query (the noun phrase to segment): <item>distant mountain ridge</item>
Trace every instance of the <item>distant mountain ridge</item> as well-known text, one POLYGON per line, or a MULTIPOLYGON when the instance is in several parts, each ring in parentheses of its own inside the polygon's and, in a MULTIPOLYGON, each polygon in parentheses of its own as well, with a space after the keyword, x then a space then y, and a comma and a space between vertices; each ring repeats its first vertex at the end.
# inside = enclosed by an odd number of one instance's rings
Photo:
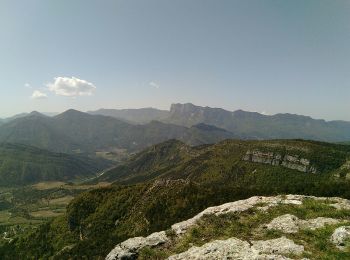
POLYGON ((42 112, 42 113, 37 111, 33 111, 29 113, 23 113, 17 114, 13 116, 5 118, 0 118, 0 124, 9 122, 18 118, 21 118, 33 115, 42 115, 50 117, 54 116, 60 113, 46 112, 42 112))
POLYGON ((99 110, 89 113, 96 114, 109 115, 119 119, 138 124, 144 124, 154 120, 160 121, 167 123, 189 127, 203 123, 207 125, 215 126, 233 133, 237 136, 246 139, 293 139, 297 138, 331 142, 339 142, 350 141, 350 122, 344 121, 327 121, 320 119, 314 119, 308 116, 285 113, 280 113, 273 115, 265 115, 255 112, 250 112, 241 110, 229 111, 219 108, 203 107, 194 105, 189 102, 184 104, 171 104, 170 111, 160 110, 152 108, 124 110, 99 110))
POLYGON ((75 151, 92 153, 99 150, 104 150, 125 149, 129 151, 135 151, 140 150, 148 146, 174 138, 185 142, 191 145, 196 145, 208 143, 214 143, 223 139, 236 138, 239 137, 225 130, 216 128, 206 128, 202 126, 197 126, 187 127, 156 121, 140 125, 131 124, 115 118, 99 115, 93 115, 75 110, 71 109, 54 117, 49 117, 39 113, 35 112, 23 117, 17 118, 0 126, 0 142, 20 143, 34 146, 52 151, 71 153, 75 151))
POLYGON ((161 110, 153 108, 141 108, 139 109, 100 109, 95 111, 91 111, 87 112, 87 113, 95 115, 101 115, 113 117, 118 119, 125 120, 128 122, 133 123, 144 124, 148 123, 152 121, 161 121, 165 119, 169 116, 169 111, 165 110, 161 110))
POLYGON ((185 126, 189 126, 200 123, 203 123, 225 129, 234 133, 237 135, 255 139, 293 139, 297 138, 333 142, 350 141, 350 122, 342 121, 331 121, 319 120, 306 116, 290 114, 263 115, 256 112, 248 112, 239 110, 231 112, 220 108, 201 107, 188 103, 186 104, 171 104, 170 117, 164 121, 185 126))
POLYGON ((191 145, 207 144, 231 138, 240 139, 264 140, 269 139, 305 139, 330 142, 350 142, 350 122, 317 120, 307 116, 288 114, 265 115, 254 112, 248 112, 240 110, 231 112, 220 108, 215 108, 196 106, 190 103, 185 104, 172 104, 170 111, 160 110, 152 108, 116 110, 112 109, 103 109, 86 113, 78 111, 72 109, 58 115, 51 117, 35 112, 27 114, 20 114, 12 118, 0 121, 0 141, 21 143, 59 152, 66 152, 71 153, 72 151, 93 152, 97 150, 125 149, 129 151, 137 151, 151 145, 171 139, 177 139, 191 145))

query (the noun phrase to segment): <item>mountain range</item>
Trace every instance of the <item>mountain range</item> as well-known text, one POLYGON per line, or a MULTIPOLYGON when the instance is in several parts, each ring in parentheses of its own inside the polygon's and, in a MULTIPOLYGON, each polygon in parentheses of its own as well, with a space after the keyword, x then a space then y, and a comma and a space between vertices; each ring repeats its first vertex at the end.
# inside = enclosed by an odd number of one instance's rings
POLYGON ((152 121, 161 121, 167 119, 169 115, 169 111, 165 110, 161 110, 153 108, 142 108, 140 109, 100 109, 95 111, 91 111, 87 112, 87 113, 95 115, 101 115, 108 116, 116 118, 127 121, 127 122, 137 124, 144 124, 148 123, 152 121))
POLYGON ((70 109, 63 113, 53 116, 48 116, 36 112, 20 114, 0 121, 0 142, 22 143, 57 152, 94 152, 100 150, 114 150, 124 149, 130 152, 141 150, 146 147, 170 139, 178 139, 190 145, 213 143, 230 138, 261 140, 266 139, 306 139, 331 142, 343 142, 350 141, 350 122, 317 120, 310 117, 290 114, 263 115, 258 113, 239 110, 232 112, 219 108, 201 107, 189 103, 185 104, 172 104, 169 111, 151 108, 118 110, 114 109, 103 109, 86 113, 70 109))
POLYGON ((0 142, 17 143, 25 144, 56 152, 74 153, 73 152, 93 153, 100 150, 108 150, 125 149, 130 152, 140 150, 146 147, 166 140, 175 138, 183 141, 191 145, 196 145, 206 143, 212 143, 229 138, 237 138, 237 136, 230 132, 216 127, 200 124, 189 127, 154 121, 141 125, 132 124, 112 117, 100 115, 93 115, 73 110, 69 110, 53 117, 46 116, 37 112, 33 112, 25 116, 14 119, 0 126, 0 142))
POLYGON ((189 127, 202 123, 218 127, 229 131, 242 138, 249 139, 292 139, 296 138, 334 142, 350 141, 350 122, 342 121, 328 121, 295 114, 287 114, 265 115, 255 112, 250 112, 239 110, 231 112, 220 108, 215 108, 196 106, 190 103, 185 104, 172 104, 169 111, 150 109, 122 110, 100 110, 90 113, 112 116, 124 120, 139 124, 146 123, 152 120, 159 120, 163 122, 178 125, 189 127))

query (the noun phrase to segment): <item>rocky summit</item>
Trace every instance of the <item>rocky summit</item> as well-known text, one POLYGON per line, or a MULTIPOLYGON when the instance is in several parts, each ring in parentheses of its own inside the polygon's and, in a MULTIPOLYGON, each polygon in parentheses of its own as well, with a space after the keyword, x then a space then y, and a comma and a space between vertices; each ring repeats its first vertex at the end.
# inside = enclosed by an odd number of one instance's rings
POLYGON ((256 196, 245 200, 241 200, 208 208, 190 219, 174 224, 167 230, 150 234, 149 236, 131 238, 117 245, 107 256, 105 260, 128 259, 168 259, 172 260, 189 259, 319 259, 350 259, 350 200, 334 197, 318 197, 298 195, 280 195, 271 197, 256 196))

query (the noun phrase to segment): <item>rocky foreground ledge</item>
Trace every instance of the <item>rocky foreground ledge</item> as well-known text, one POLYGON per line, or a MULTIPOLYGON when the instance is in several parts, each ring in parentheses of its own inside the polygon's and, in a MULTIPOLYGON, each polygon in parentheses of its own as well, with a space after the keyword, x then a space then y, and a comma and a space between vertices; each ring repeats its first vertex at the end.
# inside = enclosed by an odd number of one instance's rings
POLYGON ((117 245, 107 256, 105 260, 126 259, 169 259, 173 260, 182 259, 326 259, 350 259, 350 205, 350 201, 345 199, 332 197, 332 198, 295 195, 287 195, 285 196, 264 197, 258 196, 217 206, 208 208, 190 219, 173 225, 169 230, 154 233, 146 237, 139 237, 131 238, 117 245))

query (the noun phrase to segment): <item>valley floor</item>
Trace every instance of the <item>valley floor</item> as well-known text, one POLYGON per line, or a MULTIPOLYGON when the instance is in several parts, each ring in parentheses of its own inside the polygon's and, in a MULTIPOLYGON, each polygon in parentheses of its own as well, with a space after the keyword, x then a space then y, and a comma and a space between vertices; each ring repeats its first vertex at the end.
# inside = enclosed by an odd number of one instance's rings
POLYGON ((82 192, 96 188, 104 187, 110 185, 109 183, 105 182, 91 185, 68 183, 56 181, 57 182, 42 182, 29 186, 13 188, 0 188, 0 242, 2 240, 9 241, 14 236, 35 228, 41 224, 46 222, 51 219, 64 214, 67 206, 72 200, 76 196, 82 192))

